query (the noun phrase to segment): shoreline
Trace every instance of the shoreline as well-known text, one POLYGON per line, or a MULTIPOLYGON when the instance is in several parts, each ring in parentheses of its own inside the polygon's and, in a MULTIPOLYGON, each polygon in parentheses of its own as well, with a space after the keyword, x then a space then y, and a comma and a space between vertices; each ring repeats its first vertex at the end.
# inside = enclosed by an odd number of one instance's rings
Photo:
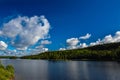
POLYGON ((14 59, 4 58, 0 58, 2 61, 2 59, 5 60, 3 59, 7 60, 5 59, 12 60, 42 60, 55 61, 104 61, 102 62, 107 61, 111 61, 120 62, 120 60, 115 59, 117 60, 111 60, 109 59, 110 60, 105 59, 107 60, 101 59, 103 60, 98 59, 100 60, 96 59, 31 59, 27 58, 29 59, 25 58, 24 59, 22 58, 23 59, 19 58, 14 59))

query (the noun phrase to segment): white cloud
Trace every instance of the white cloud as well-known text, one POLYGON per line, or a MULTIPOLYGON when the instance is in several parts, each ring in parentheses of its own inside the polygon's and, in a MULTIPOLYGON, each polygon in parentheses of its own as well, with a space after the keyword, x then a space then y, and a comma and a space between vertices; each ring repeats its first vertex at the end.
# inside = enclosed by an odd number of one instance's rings
POLYGON ((101 39, 101 43, 111 43, 116 42, 120 42, 120 31, 117 31, 114 36, 110 35, 105 36, 103 39, 102 41, 101 39))
MULTIPOLYGON (((49 35, 48 32, 49 34, 50 25, 48 21, 44 16, 39 16, 41 17, 37 16, 29 17, 26 16, 22 17, 20 16, 16 18, 11 20, 7 23, 5 23, 4 22, 3 27, 0 31, 0 35, 5 37, 9 38, 10 42, 9 40, 10 45, 14 46, 15 47, 19 50, 25 50, 30 46, 36 44, 39 40, 43 39, 47 39, 49 35)), ((48 43, 50 43, 49 41, 48 43)), ((46 42, 47 44, 47 41, 46 42)))
POLYGON ((30 50, 30 54, 33 54, 45 52, 49 51, 49 49, 44 47, 38 47, 34 49, 30 49, 29 52, 30 50))
POLYGON ((95 42, 92 42, 91 41, 90 46, 92 46, 99 45, 95 42))
POLYGON ((95 42, 91 42, 89 46, 92 46, 102 44, 101 40, 99 39, 95 42))
POLYGON ((89 46, 85 43, 80 43, 80 48, 84 48, 89 46))
POLYGON ((44 51, 42 52, 46 52, 50 49, 46 48, 41 49, 44 51))
POLYGON ((66 50, 66 48, 61 48, 58 50, 62 51, 66 50))
POLYGON ((101 41, 104 43, 105 43, 118 42, 120 42, 120 31, 117 31, 114 36, 110 35, 105 36, 105 38, 101 41))
POLYGON ((4 41, 0 41, 0 50, 5 50, 8 46, 4 41))
MULTIPOLYGON (((83 40, 88 39, 91 37, 91 34, 88 33, 84 36, 82 36, 78 38, 71 38, 66 40, 67 46, 66 50, 67 49, 74 49, 87 47, 89 46, 85 43, 80 43, 80 45, 77 44, 80 42, 80 39, 85 39, 83 40)), ((64 50, 64 48, 60 48, 59 50, 63 50, 62 49, 64 50)))
POLYGON ((89 39, 91 36, 92 35, 88 33, 84 36, 79 37, 79 39, 89 39))
POLYGON ((33 54, 45 52, 49 51, 49 49, 44 46, 47 44, 41 44, 39 45, 38 45, 34 48, 30 48, 28 49, 29 53, 29 54, 33 54))
POLYGON ((16 53, 18 51, 14 50, 12 51, 16 53))
POLYGON ((34 48, 38 49, 44 48, 44 45, 39 45, 34 48))
MULTIPOLYGON (((116 42, 120 42, 120 31, 118 31, 115 33, 116 34, 112 36, 111 34, 107 35, 102 39, 98 39, 97 41, 93 42, 92 42, 88 45, 85 43, 80 43, 80 45, 77 44, 81 41, 79 39, 87 39, 90 38, 91 34, 87 33, 86 35, 81 37, 78 39, 78 38, 71 38, 66 40, 66 42, 68 45, 66 49, 72 49, 83 48, 96 45, 103 44, 116 42)), ((64 48, 60 48, 59 50, 64 50, 64 48)))
POLYGON ((109 43, 114 42, 114 37, 113 39, 112 35, 109 35, 105 36, 105 38, 101 41, 104 43, 109 43))
POLYGON ((115 34, 115 36, 113 36, 114 42, 120 42, 120 31, 117 31, 115 34))
POLYGON ((69 38, 71 39, 67 39, 66 42, 68 45, 68 47, 66 48, 71 49, 76 49, 79 42, 80 42, 78 38, 69 38))
POLYGON ((102 44, 109 43, 120 42, 120 31, 117 31, 113 37, 111 34, 110 34, 106 36, 101 40, 99 39, 95 42, 91 42, 90 45, 91 46, 102 44))
POLYGON ((75 46, 80 42, 78 38, 69 38, 71 39, 67 39, 66 42, 69 46, 75 46))
POLYGON ((5 50, 3 55, 13 55, 13 57, 16 53, 16 50, 11 50, 7 49, 5 50))
POLYGON ((80 47, 77 45, 75 46, 68 46, 67 49, 76 49, 80 47))
POLYGON ((52 42, 48 40, 42 40, 41 43, 43 45, 51 44, 52 42))

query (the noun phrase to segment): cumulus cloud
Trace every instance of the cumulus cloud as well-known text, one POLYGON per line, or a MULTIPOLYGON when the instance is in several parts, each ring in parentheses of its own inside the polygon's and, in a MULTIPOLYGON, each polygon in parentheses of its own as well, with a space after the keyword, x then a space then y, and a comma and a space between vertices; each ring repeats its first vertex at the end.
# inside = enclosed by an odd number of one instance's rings
POLYGON ((120 42, 120 31, 117 31, 113 37, 111 34, 107 35, 101 40, 99 39, 95 42, 91 42, 90 45, 91 46, 102 44, 110 43, 119 42, 120 42))
POLYGON ((101 41, 104 43, 109 43, 114 42, 114 40, 112 36, 113 35, 109 35, 105 36, 105 38, 101 41))
POLYGON ((32 51, 37 53, 44 52, 45 52, 49 50, 48 48, 42 47, 44 48, 35 49, 32 51))
POLYGON ((89 39, 91 36, 92 35, 88 33, 84 36, 79 37, 79 39, 89 39))
POLYGON ((5 50, 8 46, 4 41, 0 41, 0 50, 5 50))
POLYGON ((109 43, 116 42, 120 42, 120 31, 117 31, 114 36, 110 35, 105 36, 105 38, 101 41, 104 43, 109 43))
POLYGON ((85 43, 80 43, 80 47, 78 48, 84 48, 89 46, 85 43))
POLYGON ((115 36, 113 36, 114 42, 120 42, 120 31, 117 31, 115 34, 115 36))
POLYGON ((68 44, 66 48, 60 48, 59 50, 73 49, 81 48, 85 48, 86 47, 98 45, 103 44, 109 43, 120 42, 120 31, 118 31, 115 33, 116 34, 112 36, 111 34, 107 35, 102 39, 98 39, 97 41, 93 42, 92 42, 89 44, 84 43, 80 43, 80 45, 77 44, 81 41, 79 40, 82 39, 86 39, 90 38, 91 34, 87 33, 86 35, 79 38, 79 39, 77 38, 71 38, 66 40, 67 45, 68 44))
POLYGON ((67 39, 66 42, 68 46, 68 49, 75 49, 80 41, 79 40, 78 38, 69 38, 71 39, 67 39))
POLYGON ((45 52, 46 52, 50 49, 44 47, 40 48, 42 47, 38 47, 34 49, 29 49, 30 53, 28 54, 35 54, 45 52))
POLYGON ((62 51, 66 50, 66 48, 61 48, 58 50, 62 51))
POLYGON ((49 50, 48 48, 43 48, 43 52, 45 52, 49 50))
POLYGON ((46 44, 40 44, 35 47, 36 48, 32 48, 30 49, 29 47, 30 54, 33 54, 45 52, 49 51, 49 48, 45 47, 46 44))
POLYGON ((99 39, 95 42, 91 42, 89 46, 92 46, 102 44, 101 40, 99 39))
POLYGON ((51 44, 52 42, 48 40, 42 40, 41 43, 43 45, 51 44))
POLYGON ((107 35, 102 39, 98 39, 97 41, 93 42, 89 43, 91 44, 84 43, 80 43, 80 45, 77 44, 80 42, 80 39, 87 39, 91 37, 91 34, 87 33, 85 36, 81 36, 78 40, 78 38, 71 38, 66 40, 67 46, 66 48, 60 48, 59 50, 73 49, 81 48, 85 48, 86 47, 98 45, 103 44, 109 43, 120 42, 120 31, 118 31, 115 33, 116 34, 112 36, 111 34, 107 35))
MULTIPOLYGON (((43 39, 47 39, 49 35, 50 25, 48 21, 45 17, 46 16, 35 16, 31 17, 23 16, 24 17, 19 16, 19 17, 13 19, 8 22, 3 24, 3 28, 0 31, 0 36, 3 36, 9 39, 9 41, 10 39, 9 44, 13 46, 19 50, 25 50, 30 46, 36 44, 39 40, 43 39)), ((51 42, 48 41, 44 41, 41 43, 45 43, 43 44, 47 43, 47 44, 51 42)))
POLYGON ((69 46, 75 46, 80 42, 78 38, 69 38, 71 39, 67 39, 66 42, 69 46))
POLYGON ((16 50, 12 50, 6 49, 3 54, 4 55, 11 55, 15 56, 16 54, 16 50))
MULTIPOLYGON (((80 45, 77 44, 80 42, 80 39, 84 39, 82 40, 89 39, 91 36, 92 35, 88 33, 84 36, 82 36, 78 38, 71 38, 66 40, 67 46, 66 50, 67 49, 74 49, 87 47, 89 46, 85 43, 80 43, 80 45)), ((64 50, 64 48, 60 48, 59 50, 64 50)))

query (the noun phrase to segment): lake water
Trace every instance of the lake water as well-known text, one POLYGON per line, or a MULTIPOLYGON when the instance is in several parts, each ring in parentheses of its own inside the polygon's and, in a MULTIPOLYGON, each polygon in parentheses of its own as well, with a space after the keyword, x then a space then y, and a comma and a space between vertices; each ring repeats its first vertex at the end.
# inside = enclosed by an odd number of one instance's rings
POLYGON ((15 80, 120 80, 120 63, 118 62, 108 62, 92 61, 56 61, 40 60, 12 60, 4 59, 3 58, 2 63, 6 65, 8 64, 12 64, 14 66, 15 70, 15 80))

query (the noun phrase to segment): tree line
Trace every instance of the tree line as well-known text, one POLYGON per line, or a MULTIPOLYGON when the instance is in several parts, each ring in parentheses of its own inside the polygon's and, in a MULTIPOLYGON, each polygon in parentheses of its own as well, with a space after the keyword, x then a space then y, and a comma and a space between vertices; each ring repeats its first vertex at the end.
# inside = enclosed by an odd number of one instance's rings
POLYGON ((79 60, 119 60, 120 58, 120 43, 111 43, 107 44, 104 44, 93 46, 87 48, 79 49, 70 50, 58 51, 53 51, 42 53, 36 55, 24 56, 20 58, 22 59, 55 59, 59 60, 57 59, 72 60, 76 59, 79 60))

